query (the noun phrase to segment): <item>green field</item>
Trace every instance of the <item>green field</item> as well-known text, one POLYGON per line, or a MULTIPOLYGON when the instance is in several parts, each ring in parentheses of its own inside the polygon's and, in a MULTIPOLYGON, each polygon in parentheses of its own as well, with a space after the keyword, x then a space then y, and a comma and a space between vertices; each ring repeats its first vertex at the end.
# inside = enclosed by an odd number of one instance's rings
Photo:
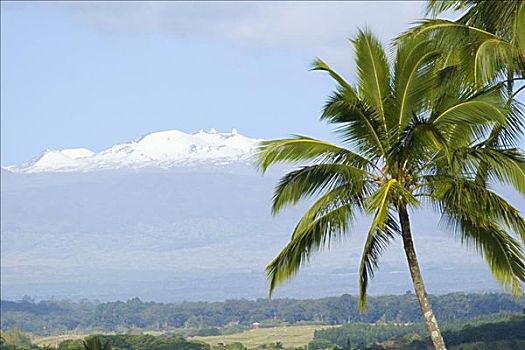
POLYGON ((203 341, 212 345, 215 345, 219 343, 227 344, 235 342, 240 342, 249 348, 253 348, 259 345, 280 342, 286 347, 290 347, 303 346, 309 343, 313 339, 314 331, 318 329, 323 329, 331 326, 319 325, 302 325, 300 326, 292 326, 268 328, 261 328, 250 330, 240 333, 222 336, 198 337, 194 337, 193 339, 203 341))
MULTIPOLYGON (((234 334, 221 336, 199 337, 191 337, 187 340, 201 340, 211 345, 215 345, 219 343, 228 344, 236 342, 240 342, 248 348, 254 348, 260 345, 265 344, 280 342, 286 347, 290 347, 303 346, 309 343, 313 339, 314 331, 318 329, 324 329, 332 326, 320 325, 301 325, 299 326, 291 326, 267 328, 260 328, 234 334)), ((65 335, 45 336, 46 337, 39 336, 33 337, 34 343, 40 345, 57 346, 61 341, 76 339, 82 339, 90 334, 63 334, 65 335)), ((145 332, 145 333, 158 335, 163 332, 145 332)))
POLYGON ((38 345, 41 346, 50 346, 57 347, 60 342, 68 340, 82 339, 87 336, 89 335, 87 334, 62 334, 64 335, 42 336, 34 336, 32 339, 33 343, 38 345))

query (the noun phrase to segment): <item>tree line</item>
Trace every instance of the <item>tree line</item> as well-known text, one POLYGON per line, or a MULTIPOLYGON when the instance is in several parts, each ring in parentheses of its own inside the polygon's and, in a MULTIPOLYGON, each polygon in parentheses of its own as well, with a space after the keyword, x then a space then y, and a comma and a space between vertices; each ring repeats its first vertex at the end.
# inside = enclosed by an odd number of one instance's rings
MULTIPOLYGON (((314 333, 314 339, 309 345, 309 350, 318 350, 336 347, 343 350, 364 349, 368 347, 375 349, 392 349, 415 350, 431 348, 424 324, 420 323, 406 324, 399 323, 379 324, 353 323, 336 327, 317 330, 314 333)), ((499 341, 518 342, 525 346, 525 317, 519 314, 505 315, 500 314, 467 320, 451 320, 442 322, 443 333, 446 343, 452 347, 468 343, 481 343, 474 349, 496 349, 488 345, 499 341)))
MULTIPOLYGON (((155 330, 167 330, 177 328, 205 329, 212 327, 248 327, 254 322, 259 322, 263 326, 306 323, 329 324, 394 322, 399 323, 413 323, 422 321, 417 298, 413 293, 402 295, 378 296, 369 298, 367 311, 361 314, 358 309, 359 298, 351 295, 304 300, 286 299, 229 300, 220 302, 192 302, 170 303, 148 302, 135 298, 125 301, 106 302, 57 300, 48 300, 36 302, 28 299, 17 301, 1 300, 1 326, 3 330, 14 328, 41 335, 80 330, 107 332, 123 332, 135 328, 155 330)), ((430 296, 437 315, 443 320, 467 319, 504 312, 520 312, 525 304, 525 298, 517 299, 507 294, 493 293, 484 294, 462 293, 430 296)))
MULTIPOLYGON (((309 344, 294 348, 287 347, 280 341, 257 346, 256 350, 424 350, 432 348, 423 323, 406 324, 396 323, 379 323, 375 324, 353 323, 315 331, 314 338, 309 344)), ((33 343, 28 335, 16 330, 11 330, 0 334, 0 350, 247 350, 247 346, 237 342, 213 345, 171 332, 156 336, 149 334, 94 334, 81 339, 64 340, 55 347, 49 346, 39 346, 33 343)), ((454 350, 508 350, 521 349, 525 344, 525 316, 517 314, 509 315, 500 314, 476 319, 448 321, 442 323, 446 342, 454 350)))

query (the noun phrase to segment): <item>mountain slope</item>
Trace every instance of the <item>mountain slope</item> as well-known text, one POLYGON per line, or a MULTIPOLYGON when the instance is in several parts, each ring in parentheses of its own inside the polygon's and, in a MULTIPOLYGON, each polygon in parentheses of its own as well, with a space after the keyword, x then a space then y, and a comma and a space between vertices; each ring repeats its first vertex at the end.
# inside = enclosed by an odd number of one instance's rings
MULTIPOLYGON (((52 156, 44 157, 24 167, 2 169, 1 194, 1 297, 17 298, 27 294, 42 298, 57 297, 109 299, 135 297, 160 300, 210 300, 266 296, 265 266, 287 241, 306 205, 289 210, 275 218, 270 213, 273 188, 283 170, 278 168, 262 177, 249 161, 257 143, 234 132, 227 134, 201 132, 190 135, 175 131, 149 134, 138 141, 93 154, 84 149, 55 151, 52 156)), ((414 216, 415 240, 429 289, 434 293, 462 290, 484 290, 497 288, 484 264, 473 253, 469 253, 431 223, 440 221, 438 217, 422 212, 414 216)), ((370 218, 362 218, 348 233, 348 240, 341 245, 315 257, 315 264, 302 270, 296 279, 276 291, 279 297, 313 297, 358 292, 357 265, 370 218)), ((372 293, 401 293, 412 287, 400 243, 396 242, 381 260, 381 270, 371 288, 372 293)))
POLYGON ((235 128, 229 133, 220 133, 213 129, 208 132, 202 130, 193 134, 189 134, 176 130, 171 130, 151 133, 146 135, 137 141, 115 145, 103 151, 96 153, 84 148, 57 150, 48 150, 31 162, 22 165, 5 167, 11 171, 21 173, 50 172, 81 172, 125 168, 142 168, 147 167, 168 168, 178 165, 185 165, 199 163, 228 164, 233 162, 248 161, 256 150, 259 140, 240 135, 235 128))

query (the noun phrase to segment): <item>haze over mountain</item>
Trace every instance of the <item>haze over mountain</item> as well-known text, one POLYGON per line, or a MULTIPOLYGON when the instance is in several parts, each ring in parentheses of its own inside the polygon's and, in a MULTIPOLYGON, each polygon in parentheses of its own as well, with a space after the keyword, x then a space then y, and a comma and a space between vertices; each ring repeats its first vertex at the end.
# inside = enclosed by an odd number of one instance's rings
MULTIPOLYGON (((272 190, 284 168, 276 169, 263 177, 257 172, 251 159, 260 140, 243 136, 235 130, 229 133, 202 131, 192 134, 171 130, 148 134, 137 141, 116 145, 100 152, 93 152, 84 148, 47 151, 30 163, 2 168, 1 277, 2 298, 19 298, 26 294, 40 298, 61 297, 109 300, 138 296, 144 299, 167 300, 210 300, 264 297, 266 293, 264 267, 286 242, 305 205, 292 209, 274 219, 270 213, 272 190)), ((430 291, 435 293, 459 290, 489 290, 498 289, 486 267, 476 255, 461 247, 435 225, 440 219, 424 211, 415 216, 416 245, 430 291)), ((318 254, 315 266, 303 269, 295 280, 277 290, 277 297, 315 297, 357 292, 358 281, 356 272, 368 219, 363 217, 351 230, 348 241, 327 253, 318 254)), ((382 260, 381 271, 372 283, 371 292, 375 294, 401 293, 412 288, 402 251, 398 241, 382 260)))

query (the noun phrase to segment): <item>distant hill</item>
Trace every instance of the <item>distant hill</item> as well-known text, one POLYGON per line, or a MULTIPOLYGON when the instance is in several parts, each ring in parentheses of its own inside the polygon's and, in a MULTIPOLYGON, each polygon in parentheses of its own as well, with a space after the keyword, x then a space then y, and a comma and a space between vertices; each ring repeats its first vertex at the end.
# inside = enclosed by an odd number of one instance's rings
MULTIPOLYGON (((20 298, 26 294, 45 299, 53 297, 79 299, 86 298, 108 300, 138 296, 144 299, 170 301, 193 300, 223 300, 229 298, 254 298, 266 296, 265 266, 287 241, 305 206, 291 210, 273 219, 270 209, 273 188, 284 168, 278 168, 263 177, 250 162, 257 140, 236 133, 201 132, 186 134, 175 130, 149 134, 139 140, 111 147, 101 153, 82 149, 49 151, 28 164, 1 169, 1 291, 4 298, 20 298)), ((480 258, 465 249, 437 227, 439 219, 426 211, 414 216, 415 241, 430 292, 500 290, 480 258)), ((348 242, 316 257, 315 264, 302 270, 296 279, 276 291, 278 296, 307 298, 358 292, 357 267, 369 219, 364 218, 351 229, 348 242)), ((412 288, 401 247, 398 241, 381 260, 381 269, 370 289, 372 294, 401 293, 412 288)))

